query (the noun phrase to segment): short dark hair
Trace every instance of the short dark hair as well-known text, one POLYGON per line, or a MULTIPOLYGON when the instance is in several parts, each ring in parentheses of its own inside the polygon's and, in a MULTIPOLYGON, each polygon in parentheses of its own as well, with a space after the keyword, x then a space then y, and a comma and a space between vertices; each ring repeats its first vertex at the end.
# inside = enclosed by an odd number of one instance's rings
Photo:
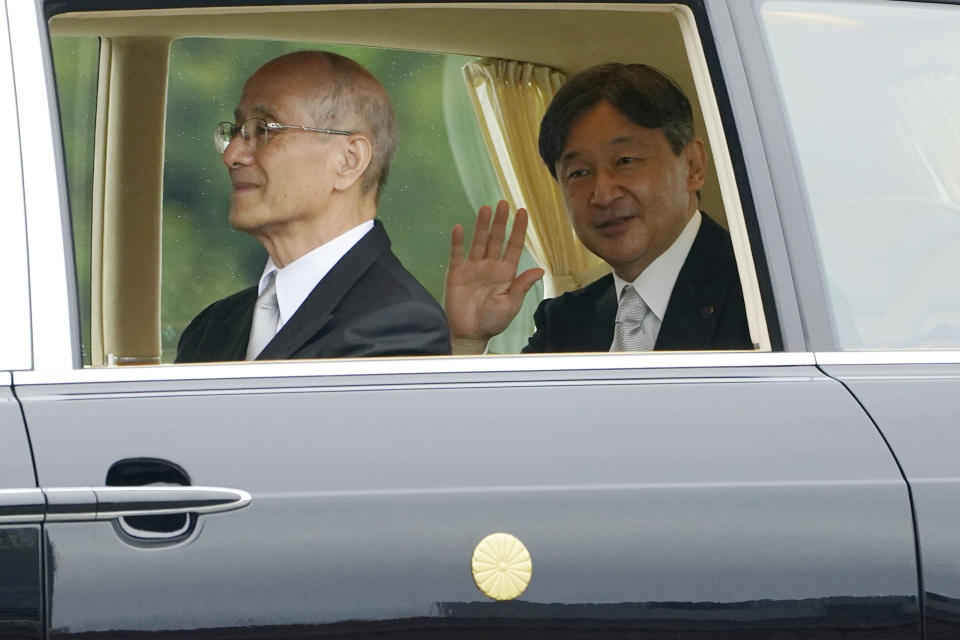
POLYGON ((677 155, 694 139, 692 111, 689 101, 674 81, 665 74, 645 64, 630 64, 610 63, 589 68, 573 76, 556 94, 542 119, 539 137, 539 151, 552 176, 556 178, 555 165, 562 153, 571 126, 585 112, 602 102, 608 102, 634 124, 648 129, 662 129, 673 152, 677 155))

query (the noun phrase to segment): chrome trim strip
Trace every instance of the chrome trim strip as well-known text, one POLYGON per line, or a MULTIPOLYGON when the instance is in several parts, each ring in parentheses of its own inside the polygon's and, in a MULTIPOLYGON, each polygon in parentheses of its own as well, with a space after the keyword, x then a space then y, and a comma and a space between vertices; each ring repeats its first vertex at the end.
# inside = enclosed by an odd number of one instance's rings
POLYGON ((200 486, 135 486, 133 487, 97 487, 93 489, 98 498, 97 520, 111 520, 123 517, 146 515, 189 514, 206 514, 231 511, 246 507, 252 502, 252 495, 245 491, 227 488, 200 486))
POLYGON ((753 367, 812 366, 815 361, 812 353, 732 352, 671 352, 631 353, 494 355, 453 357, 445 356, 410 358, 366 358, 330 360, 221 363, 189 365, 166 365, 125 368, 92 368, 62 371, 18 371, 13 373, 14 385, 25 385, 152 381, 241 379, 417 374, 490 373, 619 370, 753 367))
POLYGON ((960 364, 960 350, 888 350, 884 351, 817 352, 813 354, 817 365, 888 365, 911 364, 960 364))
MULTIPOLYGON (((835 478, 811 480, 735 480, 713 481, 636 482, 581 484, 452 486, 448 487, 350 489, 297 492, 262 492, 257 495, 264 500, 281 499, 301 499, 320 500, 344 498, 364 498, 485 495, 575 493, 595 493, 608 494, 613 492, 704 491, 785 488, 814 488, 901 487, 904 483, 899 475, 884 478, 864 479, 835 478)), ((956 483, 953 478, 941 480, 946 483, 956 483)))
POLYGON ((74 513, 47 513, 43 519, 43 522, 47 523, 68 522, 89 522, 96 521, 97 512, 81 511, 74 513))
POLYGON ((10 371, 0 371, 0 386, 5 386, 9 387, 13 385, 13 377, 10 371))
POLYGON ((0 525, 31 524, 39 524, 44 522, 44 517, 42 514, 38 516, 30 514, 26 514, 22 515, 0 515, 0 525))
POLYGON ((0 489, 0 525, 11 524, 38 523, 43 521, 46 508, 43 492, 36 488, 19 488, 17 489, 0 489))
POLYGON ((96 495, 90 487, 65 487, 61 488, 43 488, 47 503, 46 522, 74 521, 92 521, 96 519, 97 500, 96 495))
POLYGON ((253 497, 246 491, 219 487, 197 486, 152 486, 115 487, 59 487, 43 489, 50 504, 45 522, 107 521, 130 516, 180 514, 206 514, 231 511, 243 508, 251 503, 253 497))

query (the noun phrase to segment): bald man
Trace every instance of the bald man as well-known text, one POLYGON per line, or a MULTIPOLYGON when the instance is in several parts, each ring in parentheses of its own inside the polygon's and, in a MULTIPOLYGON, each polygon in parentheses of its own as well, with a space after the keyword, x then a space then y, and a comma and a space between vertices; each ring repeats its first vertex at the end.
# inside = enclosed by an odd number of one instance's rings
POLYGON ((396 144, 396 122, 385 90, 369 72, 352 60, 329 52, 305 51, 282 56, 263 65, 247 81, 232 121, 218 124, 216 141, 232 183, 230 225, 259 239, 270 255, 258 285, 215 302, 200 313, 185 329, 178 346, 176 362, 450 354, 449 333, 442 308, 393 255, 386 231, 374 218, 396 144))

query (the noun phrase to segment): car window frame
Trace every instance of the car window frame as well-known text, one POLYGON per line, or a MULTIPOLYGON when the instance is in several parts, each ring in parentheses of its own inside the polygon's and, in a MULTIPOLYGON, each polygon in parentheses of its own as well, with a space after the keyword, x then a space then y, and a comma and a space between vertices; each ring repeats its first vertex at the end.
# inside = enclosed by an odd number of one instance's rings
MULTIPOLYGON (((6 199, 3 235, 0 239, 0 271, 6 278, 4 289, 5 310, 0 318, 0 369, 26 369, 32 366, 32 345, 29 308, 29 273, 27 267, 27 243, 23 177, 21 166, 22 142, 19 130, 15 130, 0 161, 0 173, 3 177, 6 199)), ((5 122, 17 122, 17 108, 16 91, 7 17, 5 7, 0 8, 0 43, 0 118, 5 122)))
POLYGON ((79 317, 73 267, 73 249, 63 157, 50 49, 42 24, 32 3, 14 2, 6 5, 17 107, 17 116, 21 138, 28 133, 30 143, 21 145, 20 152, 25 217, 27 258, 25 267, 28 273, 31 335, 26 338, 32 345, 32 368, 72 368, 80 366, 79 341, 79 317))
MULTIPOLYGON (((742 352, 729 355, 730 367, 749 363, 752 356, 758 364, 809 364, 811 358, 775 357, 784 354, 779 319, 783 311, 778 312, 781 300, 774 300, 773 287, 768 284, 769 266, 766 262, 766 240, 772 232, 774 252, 778 249, 779 229, 768 224, 766 229, 759 229, 757 211, 766 209, 766 204, 753 202, 756 195, 751 187, 756 180, 753 174, 757 167, 743 165, 748 154, 742 152, 739 136, 744 127, 750 129, 750 121, 734 115, 711 28, 711 20, 730 21, 720 5, 710 4, 710 15, 698 0, 691 0, 683 6, 693 18, 681 25, 693 73, 701 73, 695 84, 705 112, 710 108, 712 117, 720 122, 718 131, 708 131, 718 153, 726 154, 730 169, 728 173, 734 186, 732 194, 722 188, 725 204, 731 198, 736 201, 726 214, 738 217, 746 229, 745 239, 750 242, 754 272, 750 275, 759 281, 762 314, 765 319, 764 331, 770 331, 771 352, 742 352), (692 58, 695 53, 702 59, 695 65, 692 58)), ((664 361, 661 354, 602 354, 586 356, 570 354, 557 354, 532 358, 528 356, 484 356, 488 364, 477 366, 467 359, 448 358, 450 365, 437 366, 444 359, 426 358, 404 359, 392 358, 368 360, 360 369, 369 373, 379 369, 388 374, 398 361, 406 361, 416 371, 441 373, 452 370, 473 371, 548 371, 573 367, 590 369, 657 367, 664 361), (595 365, 586 366, 585 358, 625 358, 595 365), (547 365, 550 359, 557 359, 556 363, 547 365)), ((79 334, 75 304, 67 313, 40 315, 42 328, 37 335, 60 335, 59 347, 51 346, 37 353, 35 371, 83 372, 97 369, 82 369, 79 363, 79 334), (62 349, 64 333, 73 336, 69 358, 62 349)), ((722 362, 724 355, 705 352, 670 353, 676 366, 704 366, 703 362, 722 362)), ((41 285, 45 293, 54 290, 70 292, 64 299, 76 301, 75 284, 70 277, 59 278, 48 273, 43 276, 41 285)), ((310 363, 285 363, 293 367, 304 365, 304 370, 333 371, 352 371, 356 365, 340 361, 314 361, 310 363)), ((45 54, 42 58, 47 70, 48 86, 52 77, 48 39, 42 26, 36 36, 45 54)), ((57 162, 56 173, 62 210, 67 212, 62 163, 57 162)), ((57 119, 41 113, 35 120, 46 120, 50 137, 59 136, 57 119)), ((72 264, 72 242, 61 245, 63 264, 72 264)), ((166 378, 170 373, 152 374, 145 373, 157 365, 135 368, 146 379, 155 377, 166 378)), ((732 64, 735 71, 737 58, 730 48, 725 53, 725 64, 732 64)), ((789 342, 792 352, 803 346, 794 336, 789 342)), ((208 366, 224 368, 251 364, 216 363, 208 366)), ((786 296, 786 315, 792 315, 791 298, 786 296)), ((745 103, 740 97, 737 110, 742 114, 745 103)), ((188 373, 182 365, 176 365, 185 377, 188 373)), ((277 368, 260 369, 260 375, 277 368)), ((122 374, 122 378, 137 377, 133 374, 122 374)), ((252 371, 240 377, 250 377, 256 374, 252 371)), ((89 379, 100 379, 99 373, 89 379)), ((752 140, 759 139, 754 131, 752 140)), ((53 295, 43 295, 48 300, 53 295)))

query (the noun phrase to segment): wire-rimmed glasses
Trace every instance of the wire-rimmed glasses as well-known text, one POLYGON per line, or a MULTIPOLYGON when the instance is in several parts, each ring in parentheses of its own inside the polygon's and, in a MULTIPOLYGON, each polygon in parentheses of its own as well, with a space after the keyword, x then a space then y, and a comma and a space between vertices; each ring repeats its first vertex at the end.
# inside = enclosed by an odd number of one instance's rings
POLYGON ((285 125, 274 122, 269 122, 261 118, 250 118, 239 126, 229 122, 221 122, 217 125, 214 140, 217 151, 222 155, 236 135, 240 134, 243 140, 257 149, 267 144, 272 133, 281 131, 285 129, 292 129, 336 135, 351 135, 355 132, 333 129, 308 127, 300 125, 285 125))

